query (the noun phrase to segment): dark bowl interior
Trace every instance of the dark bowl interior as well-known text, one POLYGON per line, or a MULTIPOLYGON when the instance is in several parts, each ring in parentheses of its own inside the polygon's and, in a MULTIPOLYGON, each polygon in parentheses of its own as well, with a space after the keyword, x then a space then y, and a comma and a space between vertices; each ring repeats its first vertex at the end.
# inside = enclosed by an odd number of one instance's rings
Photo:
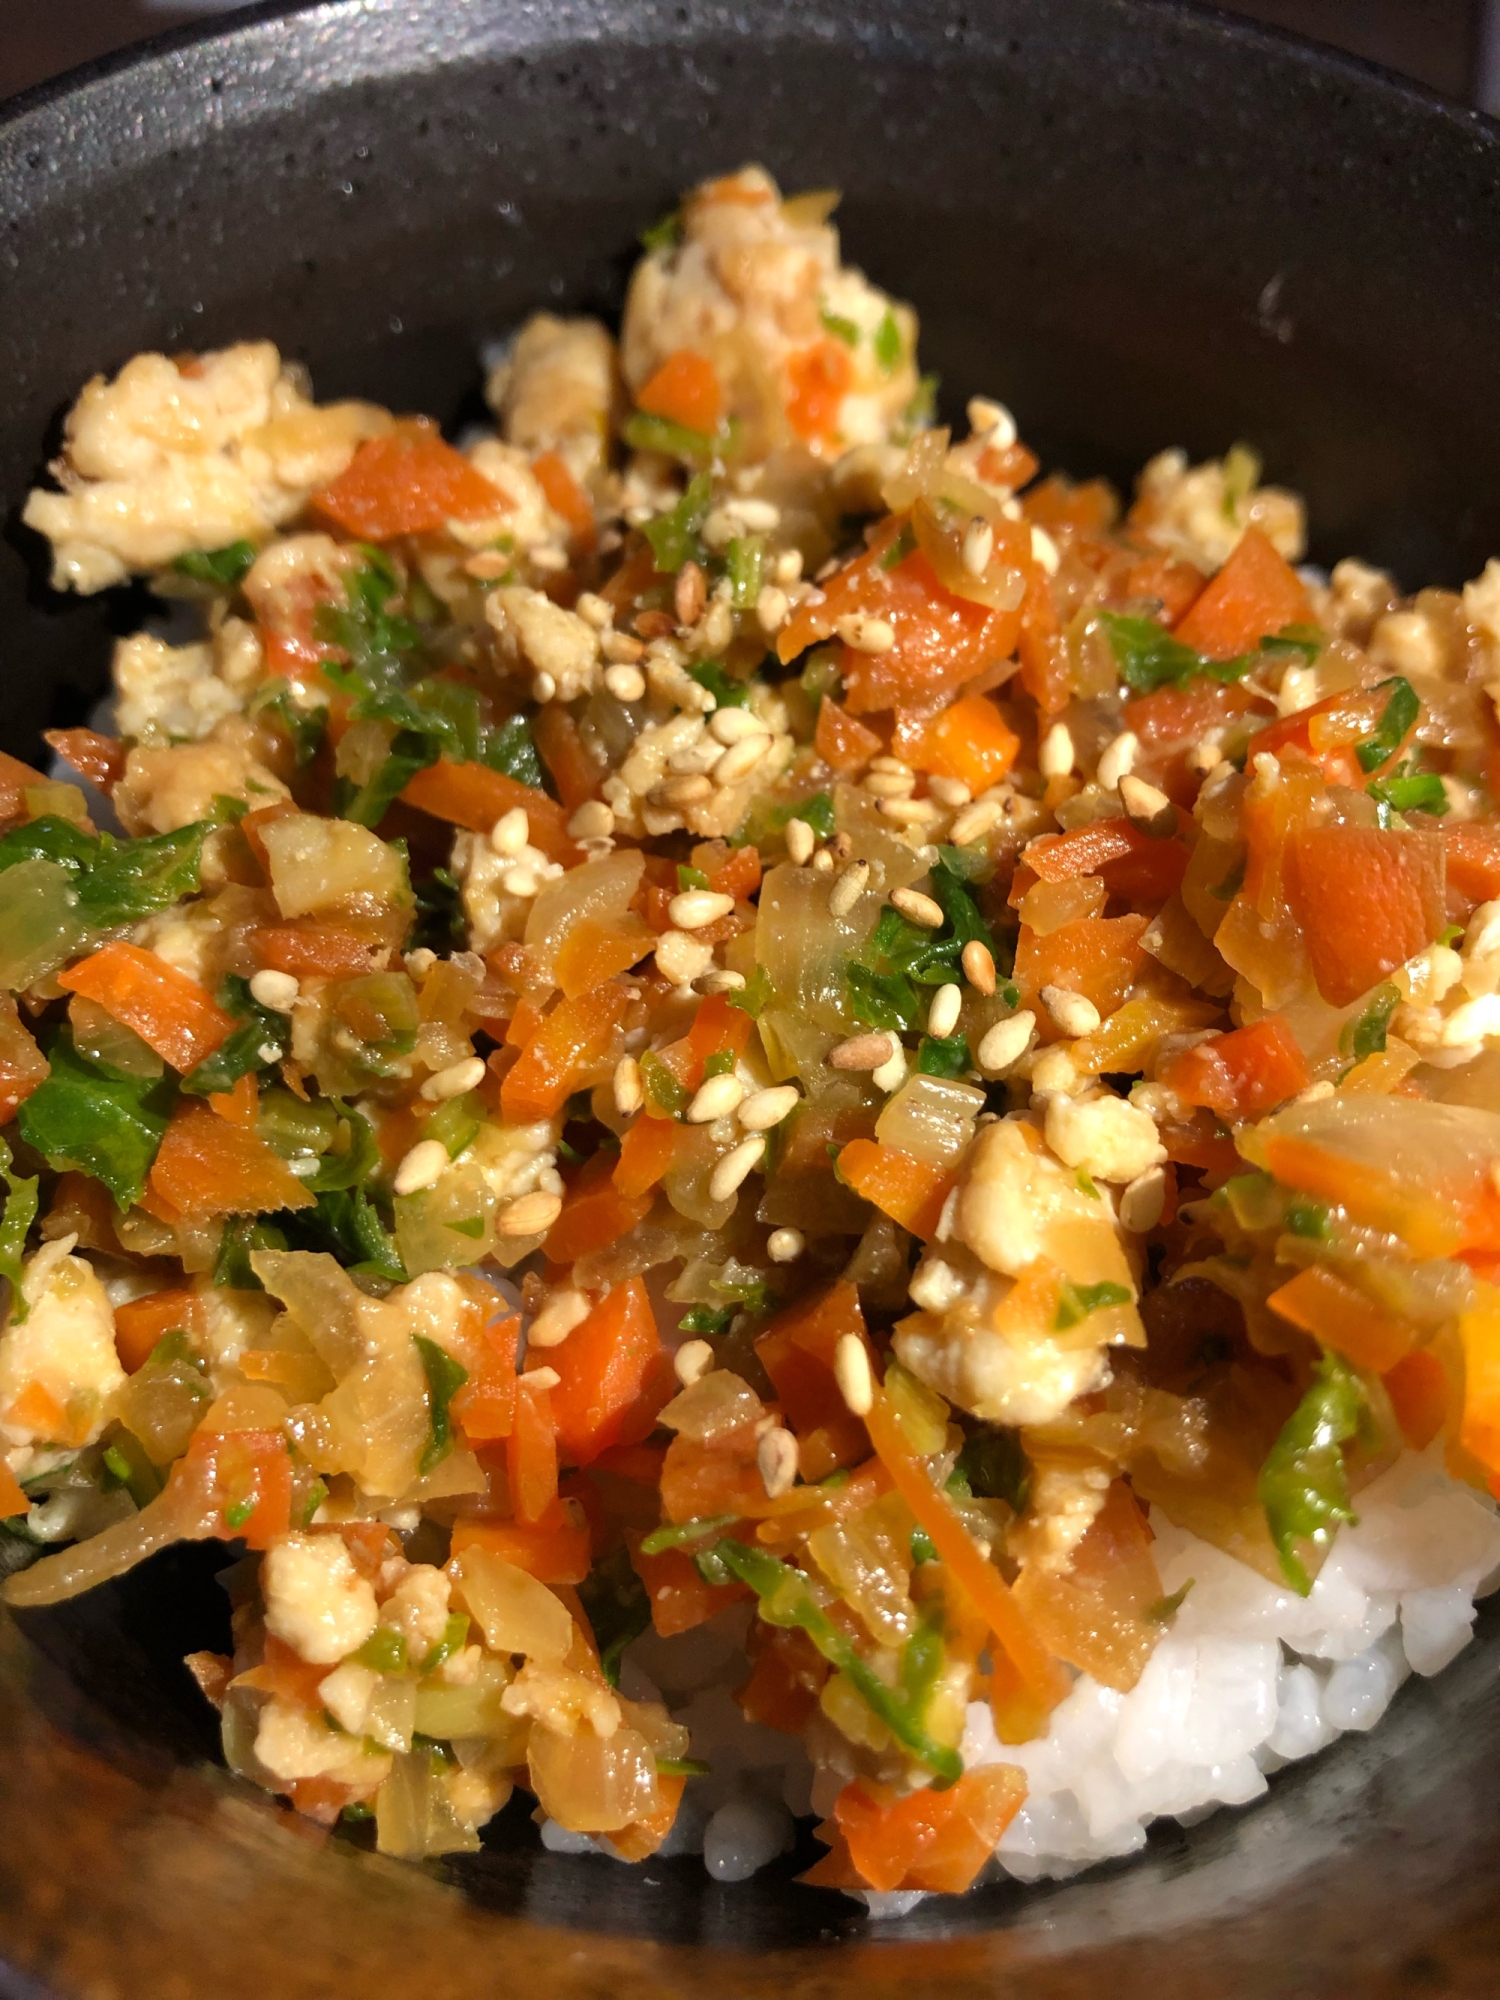
MULTIPOLYGON (((696 177, 759 158, 789 187, 839 185, 847 253, 921 309, 924 353, 955 409, 975 389, 1005 396, 1045 461, 1122 482, 1163 443, 1205 454, 1244 436, 1310 501, 1316 557, 1358 552, 1415 583, 1462 581, 1500 548, 1500 134, 1487 122, 1350 63, 1200 12, 1134 0, 990 0, 967 15, 941 0, 642 4, 628 0, 346 0, 165 41, 18 103, 0 127, 3 246, 0 610, 6 747, 35 757, 39 729, 81 721, 104 683, 110 642, 149 607, 136 593, 65 602, 46 592, 41 548, 15 521, 79 383, 142 348, 205 347, 260 334, 309 361, 322 396, 361 394, 456 421, 476 405, 476 345, 542 303, 616 313, 636 233, 696 177)), ((711 1885, 695 1860, 622 1867, 545 1855, 514 1805, 476 1858, 419 1869, 387 1863, 280 1810, 215 1769, 210 1722, 178 1661, 223 1624, 211 1553, 171 1551, 122 1584, 58 1612, 0 1622, 0 1957, 0 1992, 83 2000, 352 2000, 395 1988, 449 2000, 526 1988, 557 1996, 923 1994, 1240 2000, 1497 1994, 1500 1944, 1491 1884, 1500 1849, 1500 1617, 1437 1682, 1408 1684, 1383 1728, 1278 1777, 1261 1806, 1154 1836, 1144 1857, 1053 1887, 998 1886, 875 1928, 841 1897, 794 1886, 791 1861, 733 1888, 711 1885)))

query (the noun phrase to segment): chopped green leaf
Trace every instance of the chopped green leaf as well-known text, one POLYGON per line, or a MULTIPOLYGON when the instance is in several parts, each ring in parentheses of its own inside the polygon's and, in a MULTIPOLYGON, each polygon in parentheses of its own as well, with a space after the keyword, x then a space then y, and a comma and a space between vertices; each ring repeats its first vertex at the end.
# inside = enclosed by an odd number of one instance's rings
POLYGON ((254 563, 258 552, 256 546, 248 540, 239 540, 213 551, 189 551, 175 559, 171 567, 186 578, 230 591, 239 585, 254 563))
POLYGON ((915 551, 917 546, 916 537, 911 525, 907 521, 879 559, 879 567, 884 572, 890 572, 915 551))
POLYGON ((823 308, 820 311, 820 319, 825 330, 851 348, 857 347, 861 337, 861 330, 854 321, 823 308))
POLYGON ((1226 662, 1212 662, 1173 636, 1154 619, 1104 611, 1098 616, 1118 663, 1122 679, 1135 693, 1146 694, 1166 685, 1178 685, 1200 674, 1231 681, 1241 679, 1251 664, 1250 655, 1226 662))
POLYGON ((1393 812, 1422 811, 1439 818, 1449 812, 1449 802, 1441 777, 1431 772, 1398 773, 1386 779, 1373 779, 1366 786, 1367 793, 1381 806, 1393 812))
MULTIPOLYGON (((362 1188, 380 1168, 380 1154, 373 1129, 366 1118, 338 1097, 323 1101, 331 1105, 339 1118, 332 1141, 321 1155, 316 1173, 303 1184, 315 1193, 362 1188)), ((442 1136, 425 1129, 424 1136, 442 1136)))
POLYGON ((405 1282, 408 1276, 393 1237, 363 1187, 319 1192, 315 1208, 281 1212, 275 1222, 292 1247, 328 1251, 354 1275, 368 1276, 389 1283, 405 1282))
POLYGON ((712 482, 708 473, 700 472, 692 478, 674 508, 644 525, 643 532, 652 549, 655 567, 659 574, 676 574, 689 559, 704 564, 708 556, 700 537, 700 531, 711 506, 712 482))
POLYGON ((920 376, 917 388, 902 414, 893 434, 896 442, 907 442, 914 433, 932 425, 936 412, 941 379, 934 372, 920 376))
POLYGON ((713 695, 718 707, 742 707, 749 701, 749 684, 729 677, 720 663, 712 661, 700 661, 690 664, 688 671, 692 678, 713 695))
POLYGON ((1031 1468, 1022 1445, 1020 1432, 1015 1429, 986 1426, 970 1435, 959 1454, 954 1470, 964 1480, 963 1493, 983 1498, 1003 1499, 1018 1514, 1025 1512, 1030 1492, 1031 1468))
POLYGON ((419 1664, 418 1671, 424 1677, 436 1673, 441 1666, 466 1645, 470 1621, 463 1612, 453 1612, 445 1622, 442 1634, 419 1664))
POLYGON ((251 995, 249 984, 241 975, 229 974, 220 985, 218 1003, 241 1023, 216 1050, 183 1076, 180 1087, 191 1095, 208 1095, 229 1091, 241 1077, 283 1060, 290 1047, 290 1016, 262 1006, 251 995))
POLYGON ((1169 1624, 1194 1586, 1195 1578, 1189 1578, 1179 1589, 1148 1606, 1143 1616, 1147 1621, 1161 1625, 1169 1624))
POLYGON ((889 375, 895 372, 903 356, 904 345, 893 311, 887 309, 875 334, 873 344, 876 361, 883 374, 889 375))
POLYGON ((666 1524, 648 1533, 640 1544, 641 1552, 649 1556, 702 1540, 717 1534, 736 1519, 733 1513, 693 1519, 683 1522, 666 1524))
POLYGON ((712 1773, 712 1765, 704 1760, 692 1758, 670 1758, 656 1757, 655 1768, 659 1774, 669 1776, 706 1776, 712 1773))
POLYGON ((594 1563, 578 1592, 598 1649, 601 1668, 611 1687, 618 1687, 623 1651, 650 1625, 650 1602, 646 1589, 630 1561, 628 1549, 623 1543, 594 1563))
POLYGON ((679 1330, 696 1335, 717 1335, 726 1332, 734 1317, 737 1309, 733 1307, 715 1308, 705 1305, 697 1305, 690 1308, 679 1323, 679 1330))
POLYGON ((1296 1237, 1309 1240, 1326 1240, 1329 1235, 1330 1212, 1327 1205, 1307 1197, 1295 1196, 1286 1203, 1284 1222, 1286 1232, 1296 1237))
POLYGON ((421 1360, 428 1387, 429 1411, 429 1439, 419 1462, 419 1474, 425 1477, 452 1450, 453 1440, 449 1409, 453 1397, 468 1380, 468 1371, 442 1347, 425 1335, 413 1335, 421 1360))
POLYGON ((755 607, 762 585, 765 543, 761 536, 749 536, 732 539, 726 553, 726 572, 731 586, 731 604, 735 609, 749 610, 755 607))
POLYGON ((407 1645, 404 1635, 391 1627, 378 1626, 367 1641, 352 1655, 357 1663, 378 1673, 397 1674, 405 1671, 407 1664, 407 1645))
POLYGON ((918 1001, 911 979, 903 972, 884 973, 851 960, 845 969, 852 1010, 857 1021, 876 1029, 898 1031, 915 1027, 918 1013, 918 1001))
POLYGON ((938 1038, 925 1035, 919 1045, 916 1065, 918 1073, 945 1078, 961 1078, 973 1068, 967 1037, 960 1031, 946 1037, 938 1038))
POLYGON ((1362 1013, 1347 1023, 1341 1031, 1339 1041, 1340 1051, 1357 1062, 1385 1050, 1390 1020, 1403 999, 1399 988, 1388 982, 1376 988, 1362 1013))
POLYGON ((1296 1545, 1305 1540, 1320 1549, 1328 1547, 1339 1524, 1354 1522, 1342 1446, 1357 1434, 1367 1392, 1352 1368, 1337 1355, 1325 1350, 1306 1393, 1283 1428, 1259 1474, 1258 1493, 1286 1582, 1301 1596, 1309 1595, 1313 1584, 1296 1545))
POLYGON ((1220 883, 1209 888, 1207 893, 1215 899, 1224 902, 1232 901, 1239 893, 1243 885, 1246 869, 1246 856, 1241 856, 1220 883))
POLYGON ((103 1064, 88 1061, 76 1051, 70 1030, 60 1029, 47 1048, 51 1073, 21 1106, 16 1120, 22 1137, 55 1168, 75 1167, 103 1182, 122 1213, 139 1200, 166 1128, 175 1090, 166 1080, 131 1077, 103 1064))
POLYGON ((212 1283, 215 1288, 264 1290, 260 1280, 255 1274, 249 1259, 253 1251, 263 1249, 286 1250, 287 1240, 280 1230, 258 1218, 230 1217, 225 1223, 212 1271, 212 1283))
POLYGON ((540 791, 546 789, 544 772, 529 723, 524 716, 516 714, 497 726, 491 726, 483 732, 478 761, 518 782, 540 791))
POLYGON ((676 870, 679 891, 706 890, 709 886, 709 877, 702 870, 683 864, 678 864, 676 870))
POLYGON ((286 734, 292 745, 296 764, 299 769, 310 763, 320 747, 326 734, 328 711, 323 704, 304 709, 293 700, 289 685, 283 677, 262 684, 252 703, 253 713, 271 716, 286 734))
POLYGON ((736 1058, 733 1052, 726 1049, 711 1052, 705 1059, 703 1072, 705 1080, 715 1076, 731 1073, 735 1069, 736 1058))
POLYGON ((690 1093, 673 1072, 655 1052, 647 1052, 639 1061, 646 1093, 660 1110, 676 1118, 685 1110, 690 1100, 690 1093))
POLYGON ((1222 504, 1225 518, 1232 522, 1237 519, 1239 507, 1257 487, 1261 475, 1262 463, 1259 453, 1247 444, 1238 441, 1229 448, 1222 462, 1222 504))
POLYGON ((681 209, 672 209, 641 231, 638 240, 642 249, 649 253, 671 249, 681 241, 683 229, 681 209))
POLYGON ((713 458, 724 442, 723 438, 696 430, 665 417, 636 410, 627 419, 623 428, 624 441, 630 449, 652 451, 690 464, 703 465, 713 458))
POLYGON ((1055 1331, 1064 1331, 1078 1324, 1095 1311, 1106 1307, 1131 1303, 1132 1294, 1128 1287, 1113 1281, 1103 1281, 1088 1285, 1076 1285, 1064 1278, 1059 1289, 1059 1302, 1054 1323, 1055 1331))
POLYGON ((1390 696, 1374 735, 1355 746, 1355 754, 1362 770, 1367 774, 1375 771, 1396 753, 1418 719, 1421 703, 1415 691, 1404 677, 1394 676, 1378 684, 1376 691, 1390 689, 1390 696))
POLYGON ((0 1137, 0 1169, 9 1191, 0 1218, 0 1277, 8 1280, 11 1287, 11 1323, 20 1324, 28 1317, 29 1307, 21 1287, 25 1240, 38 1210, 38 1182, 36 1178, 18 1178, 12 1171, 12 1155, 9 1145, 0 1137))
POLYGON ((752 1019, 758 1019, 761 1013, 773 997, 773 990, 769 976, 764 967, 757 964, 747 978, 745 986, 727 995, 729 1005, 749 1014, 752 1019))
POLYGON ((937 1551, 926 1531, 918 1524, 912 1530, 909 1540, 910 1554, 913 1568, 937 1560, 937 1551))

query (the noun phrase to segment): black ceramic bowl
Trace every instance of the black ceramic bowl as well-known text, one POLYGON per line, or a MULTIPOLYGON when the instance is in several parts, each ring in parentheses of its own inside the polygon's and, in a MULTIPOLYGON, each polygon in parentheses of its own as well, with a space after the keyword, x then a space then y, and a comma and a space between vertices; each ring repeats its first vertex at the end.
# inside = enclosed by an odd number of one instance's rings
MULTIPOLYGON (((1416 583, 1461 581, 1500 548, 1500 131, 1389 77, 1209 14, 1133 0, 724 0, 343 0, 165 40, 18 102, 0 126, 0 354, 2 740, 31 756, 41 727, 81 721, 103 683, 111 639, 145 608, 131 593, 64 603, 45 592, 40 549, 15 518, 79 383, 145 347, 177 351, 263 334, 309 362, 323 397, 362 394, 457 421, 476 398, 478 343, 540 304, 616 312, 637 232, 695 178, 757 158, 788 187, 839 185, 847 254, 921 309, 924 354, 955 408, 976 389, 1004 396, 1045 461, 1122 480, 1163 443, 1208 453, 1244 436, 1310 501, 1316 557, 1358 552, 1416 583)), ((122 1584, 53 1613, 0 1622, 0 1959, 0 1991, 32 2000, 368 2000, 391 1991, 447 2000, 529 1991, 564 2000, 686 1994, 1136 2000, 1380 2000, 1499 1995, 1500 1616, 1436 1683, 1408 1683, 1381 1729, 1278 1776, 1257 1808, 1154 1836, 1145 1856, 1054 1887, 998 1886, 876 1928, 839 1896, 795 1886, 790 1861, 732 1889, 711 1885, 695 1860, 620 1866, 545 1855, 514 1805, 479 1857, 420 1869, 386 1862, 283 1811, 214 1768, 210 1720, 178 1661, 223 1625, 208 1551, 171 1551, 122 1584)))

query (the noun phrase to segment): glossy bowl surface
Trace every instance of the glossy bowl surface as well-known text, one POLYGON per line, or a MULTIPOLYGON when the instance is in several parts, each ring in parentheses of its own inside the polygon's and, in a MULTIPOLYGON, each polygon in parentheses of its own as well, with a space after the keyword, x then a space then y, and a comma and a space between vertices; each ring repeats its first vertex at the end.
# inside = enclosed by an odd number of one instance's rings
MULTIPOLYGON (((617 312, 636 233, 697 177, 760 158, 788 188, 839 185, 847 253, 921 310, 924 354, 956 411, 972 390, 1003 395, 1046 462, 1121 481, 1168 442, 1202 455, 1244 436, 1310 501, 1316 557, 1360 553, 1415 583, 1462 581, 1500 548, 1500 133, 1484 120, 1358 65, 1210 14, 1138 0, 614 0, 344 0, 173 37, 19 101, 0 122, 2 741, 34 757, 40 728, 82 721, 105 679, 110 641, 148 609, 137 592, 65 603, 46 592, 41 548, 15 521, 80 382, 143 348, 200 348, 261 334, 309 361, 321 396, 361 394, 456 421, 477 410, 476 347, 538 305, 617 312)), ((815 1849, 734 1887, 710 1884, 696 1860, 621 1866, 545 1855, 514 1804, 480 1857, 418 1869, 386 1862, 279 1809, 214 1768, 211 1722, 178 1661, 224 1626, 209 1551, 169 1551, 124 1583, 48 1615, 0 1621, 0 1994, 46 2000, 363 2000, 397 1991, 443 2000, 533 1991, 555 2000, 689 1995, 968 2000, 1494 2000, 1499 1991, 1500 1615, 1482 1614, 1479 1641, 1434 1683, 1408 1683, 1381 1729, 1278 1776, 1260 1806, 1154 1835, 1144 1856, 1057 1886, 1000 1885, 875 1928, 848 1901, 791 1882, 815 1849)))

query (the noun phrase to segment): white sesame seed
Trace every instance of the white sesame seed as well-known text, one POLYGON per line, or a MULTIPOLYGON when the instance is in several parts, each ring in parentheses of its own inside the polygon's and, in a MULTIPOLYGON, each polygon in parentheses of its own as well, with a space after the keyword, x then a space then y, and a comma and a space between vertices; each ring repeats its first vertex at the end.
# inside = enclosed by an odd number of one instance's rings
POLYGON ((690 773, 671 777, 654 787, 649 796, 653 804, 676 808, 697 803, 708 798, 714 789, 707 775, 690 773))
POLYGON ((962 812, 953 824, 950 835, 953 845, 966 846, 980 839, 998 824, 1004 814, 1000 802, 993 800, 980 800, 962 812))
POLYGON ((534 678, 531 690, 533 699, 539 704, 545 704, 551 701, 556 693, 556 681, 550 672, 541 671, 534 678))
POLYGON ((966 412, 972 433, 984 435, 987 443, 999 450, 1006 450, 1016 442, 1017 432, 1014 418, 1006 406, 986 397, 976 396, 969 399, 966 412))
POLYGON ((889 1058, 871 1072, 871 1080, 878 1089, 887 1094, 894 1092, 905 1079, 907 1072, 907 1058, 905 1049, 898 1039, 893 1037, 893 1047, 889 1058))
POLYGON ((910 772, 896 773, 872 769, 863 780, 863 788, 873 796, 882 799, 902 799, 910 797, 915 789, 915 778, 910 772))
POLYGON ((767 1252, 773 1263, 791 1263, 802 1255, 806 1246, 806 1240, 802 1231, 794 1227, 784 1226, 773 1231, 767 1241, 767 1252))
POLYGON ((811 859, 816 842, 813 830, 804 820, 793 816, 787 823, 783 832, 789 859, 797 866, 803 866, 811 859))
POLYGON ((1039 747, 1038 768, 1041 775, 1048 779, 1070 775, 1076 760, 1076 750, 1071 732, 1065 723, 1056 722, 1046 733, 1039 747))
POLYGON ((536 871, 528 865, 518 864, 506 870, 501 879, 501 887, 508 894, 523 900, 534 898, 540 890, 540 882, 536 871))
POLYGON ((821 876, 831 875, 835 866, 834 857, 826 847, 819 849, 814 853, 810 864, 813 872, 821 876))
POLYGON ((792 1488, 796 1481, 798 1469, 798 1447, 796 1438, 790 1431, 779 1425, 767 1431, 760 1439, 757 1448, 757 1465, 768 1498, 777 1499, 792 1488))
POLYGON ((772 573, 777 584, 784 586, 794 584, 801 578, 803 567, 803 557, 800 549, 792 548, 783 551, 775 558, 772 573))
POLYGON ((633 1056, 628 1055, 621 1058, 615 1067, 612 1078, 612 1092, 616 1111, 623 1117, 631 1116, 642 1107, 644 1100, 644 1087, 639 1064, 633 1056))
POLYGON ((727 649, 734 636, 733 616, 728 605, 717 598, 709 606, 697 629, 693 642, 695 648, 703 657, 718 657, 727 649))
POLYGON ((716 709, 707 725, 709 732, 716 741, 727 746, 732 745, 747 737, 770 734, 769 727, 755 711, 747 707, 726 706, 716 709))
POLYGON ((730 1072, 709 1077, 697 1091, 688 1106, 685 1114, 686 1122, 693 1124, 709 1124, 734 1112, 745 1097, 745 1087, 738 1077, 730 1072))
POLYGON ((937 774, 928 776, 928 790, 930 795, 945 807, 957 811, 970 803, 972 796, 969 786, 961 780, 937 774))
POLYGON ((988 996, 994 993, 996 985, 996 973, 993 957, 988 948, 978 939, 971 939, 963 948, 960 963, 966 979, 981 995, 988 996))
POLYGON ((679 569, 674 590, 674 610, 680 626, 692 626, 702 614, 707 598, 707 585, 704 571, 696 562, 688 561, 679 569))
POLYGON ((742 780, 761 762, 771 747, 771 737, 763 733, 746 736, 722 752, 712 767, 711 775, 714 783, 720 787, 730 786, 742 780))
POLYGON ((684 931, 699 930, 730 914, 735 906, 733 896, 710 890, 692 889, 677 894, 668 903, 668 915, 673 926, 684 931))
POLYGON ((715 1352, 708 1341, 696 1338, 687 1341, 677 1348, 673 1358, 674 1373, 682 1387, 690 1387, 716 1367, 715 1352))
POLYGON ((883 799, 877 808, 883 816, 899 824, 906 825, 928 824, 940 816, 940 809, 928 798, 909 798, 883 799))
POLYGON ((1165 1173, 1160 1165, 1147 1170, 1129 1183, 1122 1192, 1119 1205, 1119 1218, 1123 1227, 1132 1234, 1144 1234, 1156 1225, 1163 1213, 1165 1198, 1165 1173))
POLYGON ((874 1382, 868 1354, 858 1334, 846 1333, 840 1336, 835 1348, 834 1369, 836 1383, 847 1406, 855 1416, 867 1416, 874 1405, 874 1382))
POLYGON ((587 1318, 591 1310, 591 1301, 584 1293, 574 1287, 562 1287, 553 1291, 527 1329, 527 1349, 545 1349, 560 1345, 574 1329, 587 1318))
POLYGON ((744 974, 725 968, 713 967, 693 983, 704 994, 728 994, 742 990, 747 984, 744 974))
POLYGON ((887 620, 860 613, 847 613, 835 620, 835 633, 840 640, 854 651, 871 655, 881 655, 894 649, 896 636, 894 626, 887 620))
POLYGON ((548 1365, 526 1370, 518 1379, 540 1390, 550 1390, 559 1386, 561 1378, 557 1370, 548 1365))
POLYGON ((943 1040, 952 1035, 957 1026, 962 1004, 962 993, 958 984, 950 982, 938 988, 930 1005, 927 1023, 927 1035, 943 1040))
POLYGON ((1035 1016, 1030 1010, 1022 1010, 990 1028, 979 1044, 978 1059, 981 1070, 987 1074, 996 1075, 1003 1073, 1024 1053, 1031 1039, 1035 1024, 1035 1016))
POLYGON ((577 615, 597 631, 603 632, 612 626, 614 617, 613 606, 604 598, 592 592, 585 591, 580 594, 574 606, 577 615))
POLYGON ((781 1122, 796 1108, 800 1101, 800 1093, 795 1085, 784 1084, 756 1091, 748 1096, 739 1104, 738 1119, 745 1131, 760 1132, 770 1129, 781 1122))
POLYGON ((786 622, 790 607, 786 592, 774 584, 765 584, 756 597, 755 614, 762 631, 769 637, 775 635, 786 622))
POLYGON ((1121 779, 1132 770, 1139 747, 1139 741, 1133 731, 1125 730, 1115 737, 1106 745, 1099 758, 1096 769, 1096 780, 1104 790, 1114 790, 1121 779))
POLYGON ((1033 558, 1049 576, 1056 574, 1060 564, 1060 553, 1052 538, 1043 528, 1033 525, 1031 529, 1031 551, 1033 558))
POLYGON ((827 1060, 833 1068, 850 1071, 873 1071, 890 1060, 900 1040, 886 1031, 877 1031, 856 1036, 834 1046, 829 1052, 827 1060))
POLYGON ((965 534, 962 550, 962 565, 970 576, 977 578, 983 575, 989 564, 993 552, 994 534, 991 524, 979 518, 970 521, 965 534))
POLYGON ((1083 995, 1068 989, 1053 985, 1041 988, 1040 999, 1054 1022, 1064 1035, 1075 1038, 1093 1033, 1100 1025, 1100 1015, 1096 1006, 1083 995))
POLYGON ((1176 810, 1168 796, 1158 788, 1128 773, 1119 780, 1119 794, 1127 816, 1134 827, 1154 838, 1169 838, 1176 830, 1176 810))
POLYGON ((420 1092, 421 1097, 431 1102, 443 1102, 476 1089, 483 1080, 486 1073, 486 1065, 482 1058, 475 1056, 456 1062, 436 1072, 423 1083, 420 1092))
POLYGON ((891 890, 889 901, 901 914, 920 927, 936 930, 943 928, 945 916, 941 906, 931 897, 910 887, 902 887, 891 890))
POLYGON ((251 996, 260 1005, 276 1012, 288 1013, 300 995, 299 981, 287 972, 271 969, 264 969, 254 974, 249 983, 251 996))
POLYGON ((442 1142, 435 1139, 421 1140, 409 1150, 397 1167, 392 1184, 395 1195, 406 1196, 433 1186, 449 1166, 449 1154, 442 1142))
POLYGON ((554 543, 546 543, 532 547, 527 553, 529 560, 535 568, 548 573, 559 573, 569 568, 569 560, 566 550, 554 543))
POLYGON ((616 821, 614 811, 601 800, 588 800, 576 810, 568 822, 567 830, 574 840, 598 840, 608 838, 614 834, 616 821))
POLYGON ((646 650, 641 640, 629 634, 609 631, 601 640, 601 651, 606 661, 613 663, 634 664, 640 661, 646 650))
POLYGON ((503 856, 517 856, 529 843, 530 831, 528 817, 524 808, 517 806, 504 813, 492 826, 489 837, 490 844, 494 852, 503 856))
POLYGON ((607 691, 617 700, 623 703, 634 703, 644 698, 647 686, 645 677, 636 665, 621 663, 607 667, 603 676, 603 683, 607 691))
POLYGON ((409 973, 413 979, 420 981, 425 980, 437 963, 437 954, 428 947, 420 947, 404 955, 404 962, 409 973))
POLYGON ((732 496, 722 501, 723 510, 749 531, 763 533, 773 531, 781 522, 781 509, 772 502, 751 496, 732 496))
POLYGON ((889 754, 879 754, 871 759, 870 770, 902 776, 913 776, 912 767, 904 760, 889 754))
POLYGON ((704 975, 712 963, 712 948, 687 933, 675 928, 662 933, 656 943, 655 956, 658 969, 674 986, 685 986, 704 975))
POLYGON ((720 1202, 729 1200, 759 1163, 765 1151, 765 1140, 761 1135, 755 1135, 739 1143, 720 1158, 710 1178, 709 1193, 712 1200, 720 1202))
POLYGON ((869 863, 863 860, 855 860, 848 865, 830 890, 828 906, 831 915, 841 917, 849 913, 865 892, 869 882, 871 872, 869 863))
POLYGON ((510 1237, 523 1237, 543 1234, 557 1218, 563 1205, 560 1197, 542 1190, 535 1190, 508 1204, 498 1215, 497 1226, 499 1234, 510 1237))

